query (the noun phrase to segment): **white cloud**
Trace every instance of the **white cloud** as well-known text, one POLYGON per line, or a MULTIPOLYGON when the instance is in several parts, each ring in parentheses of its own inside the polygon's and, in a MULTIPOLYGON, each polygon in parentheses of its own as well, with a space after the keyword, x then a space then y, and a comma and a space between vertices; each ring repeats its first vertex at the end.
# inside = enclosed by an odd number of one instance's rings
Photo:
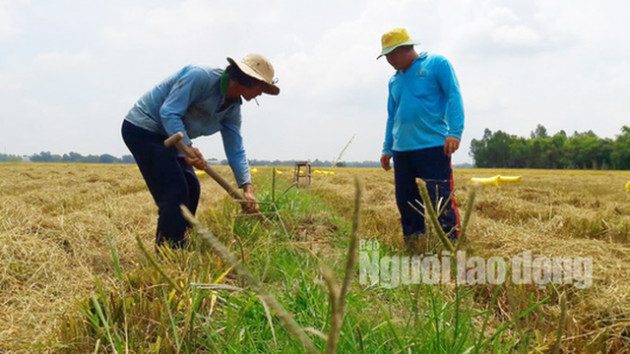
POLYGON ((35 56, 33 60, 33 66, 38 67, 44 70, 60 70, 76 69, 87 65, 92 59, 92 55, 86 51, 73 52, 61 51, 40 53, 35 56))
POLYGON ((523 25, 517 25, 515 26, 505 25, 496 28, 492 34, 493 41, 500 46, 506 47, 525 48, 531 48, 540 45, 541 41, 540 36, 532 29, 523 25))
POLYGON ((168 51, 184 50, 189 51, 202 46, 210 48, 223 46, 227 43, 234 45, 237 40, 241 40, 249 36, 255 36, 256 26, 267 25, 276 21, 282 1, 253 1, 211 2, 199 0, 188 0, 183 2, 169 3, 165 6, 147 8, 146 4, 128 5, 119 10, 119 20, 103 28, 102 35, 110 44, 121 47, 140 46, 149 49, 159 48, 168 51))
POLYGON ((5 42, 12 38, 18 34, 19 34, 20 30, 15 22, 13 17, 6 8, 4 8, 0 3, 0 43, 5 42))

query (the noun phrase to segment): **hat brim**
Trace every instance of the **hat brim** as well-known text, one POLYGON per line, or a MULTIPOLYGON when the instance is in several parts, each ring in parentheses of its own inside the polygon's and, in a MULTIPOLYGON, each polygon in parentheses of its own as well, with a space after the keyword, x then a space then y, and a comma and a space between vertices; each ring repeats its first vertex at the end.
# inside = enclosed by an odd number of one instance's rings
POLYGON ((243 63, 237 62, 228 56, 227 60, 230 64, 235 66, 244 74, 260 82, 263 86, 263 92, 267 94, 274 95, 278 95, 280 90, 276 85, 266 82, 264 78, 256 72, 250 67, 243 63))
POLYGON ((381 53, 376 59, 380 59, 379 58, 388 54, 395 50, 397 48, 403 46, 413 45, 417 45, 421 43, 418 41, 412 40, 408 40, 410 41, 403 42, 387 48, 384 48, 381 53))

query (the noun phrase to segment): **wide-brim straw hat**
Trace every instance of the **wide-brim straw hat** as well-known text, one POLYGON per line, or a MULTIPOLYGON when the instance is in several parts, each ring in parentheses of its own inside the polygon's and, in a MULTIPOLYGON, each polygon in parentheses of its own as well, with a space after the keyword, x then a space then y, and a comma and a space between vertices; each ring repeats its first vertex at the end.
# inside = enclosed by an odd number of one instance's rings
POLYGON ((388 54, 397 48, 401 46, 412 45, 417 45, 421 42, 411 39, 405 28, 398 28, 390 31, 384 34, 381 39, 382 45, 382 53, 376 58, 378 59, 383 56, 388 54))
POLYGON ((228 57, 227 60, 231 65, 235 65, 242 73, 263 83, 263 92, 272 95, 278 95, 280 90, 276 85, 277 79, 274 79, 274 69, 270 62, 264 57, 258 54, 248 54, 239 62, 234 61, 232 58, 228 57))

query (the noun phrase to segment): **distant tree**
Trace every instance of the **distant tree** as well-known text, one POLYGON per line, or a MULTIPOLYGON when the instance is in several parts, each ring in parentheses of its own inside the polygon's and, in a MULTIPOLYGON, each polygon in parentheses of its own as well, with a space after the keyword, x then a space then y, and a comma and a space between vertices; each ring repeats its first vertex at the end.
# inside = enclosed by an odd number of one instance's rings
POLYGON ((381 166, 380 161, 374 161, 364 160, 366 161, 356 162, 346 162, 346 167, 361 168, 370 168, 379 167, 381 166))
POLYGON ((520 137, 511 139, 508 150, 509 150, 509 163, 502 167, 517 168, 527 168, 531 167, 531 152, 529 148, 527 139, 520 137))
POLYGON ((630 126, 623 126, 621 130, 622 133, 616 137, 612 148, 611 157, 611 163, 613 168, 626 170, 630 170, 630 126))
POLYGON ((483 138, 480 140, 473 139, 471 143, 471 156, 474 158, 476 167, 505 167, 510 166, 510 152, 509 147, 513 137, 501 131, 493 133, 488 129, 485 129, 483 138))
POLYGON ((7 154, 0 154, 0 162, 18 162, 22 161, 22 158, 20 156, 7 154))
POLYGON ((127 164, 131 164, 135 163, 135 160, 133 156, 131 155, 123 155, 121 159, 121 162, 127 164))
POLYGON ((490 129, 486 128, 483 135, 482 140, 472 139, 471 144, 469 155, 474 159, 475 165, 477 167, 484 167, 489 166, 492 162, 489 157, 488 148, 488 141, 492 138, 492 133, 490 129))
POLYGON ((595 169, 599 168, 604 164, 610 165, 609 159, 612 148, 610 139, 600 139, 592 130, 584 133, 576 133, 568 139, 567 149, 568 157, 572 165, 568 167, 583 169, 595 169))
POLYGON ((551 139, 550 152, 548 157, 549 163, 549 168, 565 168, 569 165, 569 161, 567 160, 566 153, 567 137, 565 132, 562 129, 561 131, 552 136, 551 139))
POLYGON ((80 154, 75 152, 71 152, 68 154, 64 154, 62 157, 61 161, 64 162, 82 162, 83 158, 84 157, 80 154))
POLYGON ((86 163, 99 163, 100 156, 99 155, 95 155, 89 154, 91 155, 86 156, 81 160, 86 163))
POLYGON ((546 128, 543 125, 539 124, 538 124, 535 130, 536 131, 531 132, 530 136, 532 139, 537 138, 546 138, 550 137, 548 136, 546 128))
POLYGON ((30 158, 31 161, 34 162, 49 162, 52 160, 50 152, 41 152, 38 154, 33 154, 30 158))
POLYGON ((99 156, 98 162, 101 163, 114 163, 119 161, 120 160, 116 157, 112 155, 108 154, 103 154, 99 156))
POLYGON ((528 168, 542 168, 542 164, 546 159, 546 157, 542 156, 543 152, 543 148, 541 145, 541 138, 530 138, 527 142, 529 153, 529 164, 528 168))
POLYGON ((40 152, 39 154, 35 154, 30 157, 31 162, 59 162, 61 161, 61 157, 60 155, 52 154, 48 151, 44 152, 40 152))
POLYGON ((481 140, 472 139, 470 154, 473 158, 477 167, 545 168, 611 169, 630 169, 630 127, 626 126, 622 127, 622 134, 618 135, 615 140, 599 137, 592 131, 582 133, 576 132, 569 138, 563 130, 550 137, 545 127, 539 124, 535 130, 531 132, 529 139, 513 136, 500 131, 493 133, 487 128, 481 140))

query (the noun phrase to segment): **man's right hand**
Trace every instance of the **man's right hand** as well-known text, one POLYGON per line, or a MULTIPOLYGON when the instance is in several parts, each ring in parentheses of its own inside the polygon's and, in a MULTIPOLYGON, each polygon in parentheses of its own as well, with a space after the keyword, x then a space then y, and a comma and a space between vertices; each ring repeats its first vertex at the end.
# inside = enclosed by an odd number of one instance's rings
POLYGON ((246 184, 243 188, 243 198, 249 203, 243 203, 242 206, 243 211, 251 214, 260 212, 260 210, 255 197, 254 192, 253 186, 250 184, 246 184))
POLYGON ((388 171, 392 168, 391 167, 390 163, 391 157, 390 155, 383 154, 380 160, 382 168, 386 171, 388 171))
POLYGON ((190 165, 191 165, 200 170, 204 170, 206 167, 206 162, 203 156, 199 150, 195 147, 190 146, 192 147, 190 149, 194 156, 188 156, 184 157, 184 160, 190 165))

